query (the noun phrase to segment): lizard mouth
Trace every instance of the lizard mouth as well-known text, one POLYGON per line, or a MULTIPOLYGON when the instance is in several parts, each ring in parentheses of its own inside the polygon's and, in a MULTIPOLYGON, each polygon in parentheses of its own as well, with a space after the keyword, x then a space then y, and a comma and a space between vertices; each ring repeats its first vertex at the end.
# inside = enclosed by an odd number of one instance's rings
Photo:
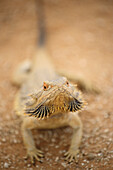
POLYGON ((71 96, 70 98, 68 97, 69 98, 62 96, 64 97, 60 96, 57 96, 59 97, 54 100, 55 101, 49 101, 48 103, 47 99, 41 103, 36 106, 32 108, 26 108, 25 113, 26 114, 30 116, 33 116, 39 119, 42 119, 50 117, 50 116, 61 112, 62 113, 70 112, 74 112, 82 110, 82 109, 84 106, 84 102, 77 99, 71 96))

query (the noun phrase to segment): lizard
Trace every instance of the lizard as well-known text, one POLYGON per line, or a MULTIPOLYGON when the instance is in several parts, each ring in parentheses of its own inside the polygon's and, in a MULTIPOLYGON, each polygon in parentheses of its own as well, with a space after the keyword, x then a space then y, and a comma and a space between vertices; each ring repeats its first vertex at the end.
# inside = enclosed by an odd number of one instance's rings
POLYGON ((45 42, 43 25, 39 24, 41 25, 40 29, 40 33, 38 53, 34 56, 33 61, 27 61, 20 65, 13 75, 13 83, 20 86, 20 88, 15 98, 14 105, 14 109, 17 115, 19 115, 22 119, 21 131, 24 143, 27 150, 27 154, 30 158, 32 163, 36 160, 41 161, 41 158, 45 155, 42 151, 36 148, 34 140, 32 134, 32 129, 53 129, 67 126, 71 126, 73 129, 73 133, 69 149, 64 155, 66 160, 70 162, 74 160, 79 152, 79 148, 81 141, 82 137, 83 125, 80 118, 78 114, 80 110, 82 110, 86 104, 83 98, 81 93, 74 84, 69 83, 66 77, 60 77, 55 71, 52 62, 47 54, 46 49, 44 44, 45 42))
MULTIPOLYGON (((31 130, 34 129, 53 129, 67 126, 71 126, 73 129, 73 134, 69 150, 65 154, 65 159, 69 162, 73 161, 76 157, 79 151, 79 147, 81 142, 82 136, 82 132, 83 126, 78 114, 79 111, 83 109, 86 103, 84 101, 81 93, 74 84, 69 83, 66 77, 61 77, 56 74, 43 48, 38 50, 39 52, 35 59, 36 59, 33 65, 32 72, 27 73, 25 81, 23 81, 23 74, 22 77, 22 84, 16 96, 14 104, 14 108, 17 114, 17 115, 21 116, 22 120, 21 130, 24 143, 27 150, 27 155, 31 158, 31 162, 34 163, 35 159, 41 162, 41 159, 44 155, 42 151, 36 148, 33 138, 31 130)), ((20 85, 20 78, 18 82, 20 85)), ((23 70, 19 71, 22 73, 23 70)), ((20 68, 23 69, 23 66, 20 68)))

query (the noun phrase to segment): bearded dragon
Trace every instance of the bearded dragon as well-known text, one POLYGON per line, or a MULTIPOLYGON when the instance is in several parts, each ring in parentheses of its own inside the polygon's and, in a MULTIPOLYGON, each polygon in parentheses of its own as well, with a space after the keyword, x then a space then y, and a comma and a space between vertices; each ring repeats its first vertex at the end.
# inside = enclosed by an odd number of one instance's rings
POLYGON ((67 126, 71 126, 73 129, 73 134, 69 150, 65 154, 66 160, 70 162, 75 158, 78 152, 82 136, 82 123, 78 115, 78 111, 83 110, 85 103, 80 92, 78 90, 74 85, 68 82, 67 78, 58 76, 54 71, 53 67, 46 54, 43 49, 39 49, 39 56, 38 54, 34 63, 33 62, 33 67, 31 72, 26 72, 26 78, 24 74, 25 69, 21 65, 20 73, 24 73, 19 77, 19 72, 17 71, 18 78, 16 75, 15 81, 17 84, 17 80, 19 81, 18 84, 22 83, 19 91, 16 96, 14 104, 14 108, 17 114, 22 117, 22 124, 21 128, 23 140, 27 151, 27 155, 31 158, 31 162, 34 163, 34 158, 39 161, 44 156, 42 151, 36 148, 32 135, 31 130, 36 128, 39 129, 53 129, 62 127, 67 126), (21 81, 20 81, 20 77, 22 78, 21 81))
MULTIPOLYGON (((27 155, 31 158, 31 162, 34 163, 34 159, 40 161, 44 154, 41 150, 37 149, 32 135, 32 129, 53 129, 62 127, 67 126, 71 126, 73 129, 73 133, 72 138, 69 149, 65 154, 65 157, 68 162, 70 162, 75 159, 79 151, 79 147, 81 142, 83 125, 77 113, 85 107, 85 103, 81 94, 76 87, 67 80, 67 78, 57 75, 44 47, 43 43, 42 43, 44 39, 42 35, 39 41, 41 45, 39 45, 38 52, 34 57, 32 63, 31 61, 27 61, 20 65, 16 71, 13 76, 13 82, 21 87, 20 88, 16 96, 14 104, 14 108, 17 114, 17 115, 21 116, 22 120, 21 130, 24 143, 27 150, 27 155)), ((42 32, 43 25, 40 30, 42 34, 42 32)))

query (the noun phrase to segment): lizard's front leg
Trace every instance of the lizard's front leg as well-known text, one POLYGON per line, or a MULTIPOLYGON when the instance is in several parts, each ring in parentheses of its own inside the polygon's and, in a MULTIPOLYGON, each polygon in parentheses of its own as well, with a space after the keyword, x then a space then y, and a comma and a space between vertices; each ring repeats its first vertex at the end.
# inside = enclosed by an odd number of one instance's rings
POLYGON ((82 131, 83 127, 82 129, 83 126, 81 121, 77 113, 71 113, 69 117, 69 124, 73 129, 73 133, 71 142, 70 147, 68 151, 68 152, 65 153, 66 160, 70 162, 74 159, 76 159, 76 157, 79 152, 79 148, 81 141, 82 135, 82 131))
POLYGON ((26 118, 23 120, 22 127, 22 134, 24 143, 27 150, 27 157, 28 155, 31 159, 31 162, 34 163, 34 159, 39 160, 37 161, 41 161, 41 159, 43 156, 43 152, 40 150, 36 148, 32 134, 31 129, 36 128, 36 126, 34 118, 26 118))

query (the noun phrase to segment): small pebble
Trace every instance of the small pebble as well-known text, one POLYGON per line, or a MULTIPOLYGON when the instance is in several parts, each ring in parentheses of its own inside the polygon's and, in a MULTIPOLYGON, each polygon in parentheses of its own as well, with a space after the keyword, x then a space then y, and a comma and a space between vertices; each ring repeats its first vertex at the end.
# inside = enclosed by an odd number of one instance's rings
POLYGON ((108 164, 108 162, 104 162, 104 166, 108 164))
POLYGON ((61 163, 64 168, 66 168, 66 166, 67 166, 65 162, 63 162, 61 163))
POLYGON ((109 131, 109 129, 105 129, 104 132, 104 133, 108 133, 109 131))
POLYGON ((91 153, 90 152, 87 156, 88 161, 89 160, 93 160, 95 158, 95 154, 91 153))
POLYGON ((27 167, 31 167, 31 164, 27 164, 27 167))
POLYGON ((102 153, 98 153, 98 156, 102 156, 103 154, 102 153))
POLYGON ((17 144, 19 142, 15 139, 14 138, 13 143, 17 144))
POLYGON ((55 148, 59 148, 58 144, 57 146, 56 144, 55 148))
POLYGON ((53 137, 51 141, 54 142, 56 141, 53 137))
POLYGON ((108 152, 111 154, 113 154, 113 150, 108 152))
POLYGON ((55 161, 57 162, 59 159, 59 157, 56 157, 55 161))
POLYGON ((2 138, 2 142, 6 142, 6 139, 4 138, 2 138))
POLYGON ((92 169, 93 168, 93 164, 91 164, 92 169))
POLYGON ((4 164, 4 168, 9 168, 9 165, 6 161, 4 164))
POLYGON ((84 161, 83 159, 83 162, 87 162, 86 158, 84 161))

